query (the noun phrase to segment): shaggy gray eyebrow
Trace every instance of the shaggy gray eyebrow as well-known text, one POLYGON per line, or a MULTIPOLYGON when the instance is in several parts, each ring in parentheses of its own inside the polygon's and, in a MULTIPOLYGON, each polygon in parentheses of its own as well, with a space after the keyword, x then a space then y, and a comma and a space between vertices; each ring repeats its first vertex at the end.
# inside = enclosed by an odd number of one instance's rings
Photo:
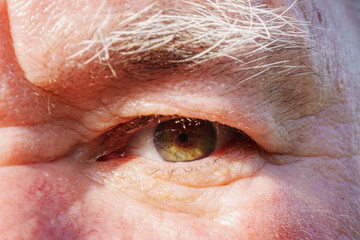
POLYGON ((308 29, 310 24, 299 20, 290 13, 297 2, 296 0, 290 6, 278 8, 248 0, 194 0, 192 1, 177 1, 176 5, 172 0, 164 6, 155 2, 136 12, 120 13, 112 12, 110 8, 106 8, 106 0, 94 15, 93 20, 88 28, 92 34, 90 38, 82 40, 78 45, 77 51, 68 59, 80 59, 85 64, 101 65, 107 67, 114 78, 125 73, 131 78, 149 79, 156 75, 165 75, 180 71, 191 73, 209 73, 229 76, 233 81, 225 94, 233 92, 243 87, 246 83, 261 85, 257 94, 263 98, 263 106, 269 104, 278 106, 284 115, 290 115, 295 112, 300 112, 304 107, 321 99, 318 82, 313 79, 314 72, 310 57, 308 29), (106 30, 111 21, 111 31, 106 30), (117 24, 113 25, 114 20, 117 24))
POLYGON ((238 70, 258 69, 260 72, 266 69, 281 67, 288 67, 289 71, 302 66, 290 64, 291 59, 269 59, 269 55, 278 55, 280 51, 304 48, 304 43, 307 37, 302 27, 308 24, 287 16, 286 13, 295 5, 296 1, 288 8, 271 8, 264 4, 252 5, 251 1, 231 0, 218 1, 209 0, 181 1, 181 5, 162 7, 156 2, 135 13, 121 14, 117 15, 109 11, 105 14, 99 15, 105 5, 106 1, 98 11, 89 27, 93 34, 91 39, 81 41, 81 49, 69 58, 75 58, 86 54, 90 54, 85 64, 95 61, 106 63, 116 76, 115 68, 123 68, 135 70, 141 64, 141 68, 152 69, 159 69, 172 68, 185 65, 199 65, 215 59, 221 59, 226 62, 235 62, 238 70), (108 33, 102 32, 110 19, 119 18, 116 28, 108 33))

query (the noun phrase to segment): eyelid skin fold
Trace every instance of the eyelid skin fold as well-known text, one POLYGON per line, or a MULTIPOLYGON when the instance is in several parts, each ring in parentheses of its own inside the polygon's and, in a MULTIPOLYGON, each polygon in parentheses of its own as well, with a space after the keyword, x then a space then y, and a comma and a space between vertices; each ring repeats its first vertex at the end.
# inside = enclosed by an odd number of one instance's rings
POLYGON ((132 156, 100 162, 94 162, 86 165, 82 171, 92 180, 105 187, 117 192, 122 193, 130 197, 162 210, 178 212, 190 213, 198 216, 202 216, 218 212, 219 205, 208 206, 207 204, 195 203, 201 199, 209 197, 209 194, 215 194, 212 198, 214 200, 219 197, 219 191, 223 191, 239 180, 251 179, 254 176, 263 168, 266 162, 259 154, 259 149, 255 143, 238 139, 232 144, 217 151, 216 153, 198 161, 172 163, 174 162, 156 161, 150 160, 141 156, 132 156), (188 202, 193 202, 195 204, 183 205, 188 202))
MULTIPOLYGON (((119 186, 115 188, 127 187, 117 183, 121 179, 128 183, 137 184, 131 180, 136 175, 142 175, 150 178, 161 179, 165 181, 171 181, 181 185, 197 187, 209 187, 227 184, 238 179, 252 176, 265 164, 265 160, 260 156, 258 146, 252 140, 241 133, 234 136, 230 143, 220 149, 216 149, 216 151, 209 156, 192 162, 167 162, 159 159, 159 155, 147 155, 148 149, 141 149, 145 146, 140 146, 140 154, 127 154, 121 155, 121 151, 110 154, 111 157, 106 159, 100 158, 105 161, 89 162, 86 168, 91 178, 101 182, 112 182, 109 186, 119 186), (158 158, 156 161, 148 158, 158 158), (132 176, 129 180, 126 176, 132 176), (141 151, 145 152, 143 157, 141 151)), ((144 135, 144 141, 148 141, 151 136, 144 135)), ((117 150, 126 148, 126 142, 125 145, 118 146, 117 150)), ((146 126, 142 125, 139 131, 141 133, 146 129, 140 130, 146 126)), ((228 141, 227 136, 222 136, 223 140, 228 141)), ((156 118, 152 118, 152 121, 160 121, 156 118)))

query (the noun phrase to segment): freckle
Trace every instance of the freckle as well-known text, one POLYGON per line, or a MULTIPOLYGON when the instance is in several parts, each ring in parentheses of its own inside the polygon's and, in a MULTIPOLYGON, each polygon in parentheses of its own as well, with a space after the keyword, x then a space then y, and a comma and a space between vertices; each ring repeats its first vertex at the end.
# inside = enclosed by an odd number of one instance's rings
POLYGON ((331 75, 330 65, 328 64, 326 64, 326 68, 328 75, 331 75))
POLYGON ((320 12, 318 11, 317 10, 317 14, 319 22, 322 22, 322 17, 320 12))

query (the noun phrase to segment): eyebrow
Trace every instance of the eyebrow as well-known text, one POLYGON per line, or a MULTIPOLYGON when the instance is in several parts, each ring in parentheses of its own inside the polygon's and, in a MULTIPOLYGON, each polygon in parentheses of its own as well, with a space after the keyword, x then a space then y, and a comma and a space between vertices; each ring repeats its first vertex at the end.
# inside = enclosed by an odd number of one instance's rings
POLYGON ((162 73, 207 71, 215 75, 222 74, 235 79, 227 91, 234 92, 248 82, 259 82, 263 86, 257 94, 263 96, 264 104, 275 103, 281 108, 281 112, 288 115, 308 103, 315 102, 322 97, 317 95, 319 82, 314 80, 315 72, 308 54, 307 40, 307 33, 305 29, 310 24, 298 20, 288 14, 296 2, 287 8, 272 8, 267 5, 251 5, 250 1, 241 3, 231 0, 218 1, 202 0, 191 1, 184 1, 181 8, 170 3, 163 7, 155 2, 138 12, 129 14, 125 18, 122 14, 107 12, 101 15, 102 7, 96 13, 89 30, 93 32, 92 37, 80 43, 80 49, 72 55, 69 59, 82 58, 85 64, 96 62, 107 66, 115 78, 118 72, 125 72, 131 76, 144 76, 145 79, 162 70, 162 73), (117 23, 109 33, 102 30, 108 23, 110 19, 119 19, 117 23))
POLYGON ((288 8, 270 8, 266 5, 254 6, 250 3, 240 3, 232 0, 216 1, 206 0, 202 1, 183 1, 182 7, 170 6, 162 7, 155 2, 142 10, 125 17, 121 14, 117 15, 109 12, 98 20, 101 9, 96 13, 89 30, 93 32, 92 38, 81 42, 82 49, 69 58, 76 57, 90 51, 96 51, 85 63, 86 64, 97 59, 101 61, 112 61, 119 64, 121 62, 128 65, 141 63, 155 68, 159 67, 164 68, 177 66, 185 64, 200 64, 209 60, 222 58, 234 60, 238 64, 242 63, 246 65, 253 61, 252 56, 256 54, 258 58, 265 53, 275 53, 280 50, 298 48, 303 45, 307 33, 300 27, 307 24, 285 15, 293 5, 288 8), (116 28, 105 35, 102 30, 110 19, 119 19, 116 28))

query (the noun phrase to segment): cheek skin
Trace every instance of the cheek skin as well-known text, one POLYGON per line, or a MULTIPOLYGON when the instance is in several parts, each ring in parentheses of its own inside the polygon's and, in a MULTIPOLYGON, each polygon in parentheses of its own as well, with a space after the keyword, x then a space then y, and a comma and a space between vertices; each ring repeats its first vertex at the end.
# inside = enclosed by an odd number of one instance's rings
POLYGON ((74 227, 67 215, 69 209, 76 196, 74 186, 70 184, 68 179, 53 170, 43 171, 46 169, 33 166, 23 167, 5 167, 0 170, 0 187, 1 191, 0 198, 0 202, 1 206, 7 206, 0 209, 1 215, 0 235, 2 239, 45 239, 43 238, 53 239, 63 235, 72 240, 76 235, 74 227))
POLYGON ((182 235, 183 231, 191 230, 191 236, 208 239, 210 232, 218 236, 223 233, 226 237, 226 228, 208 220, 196 219, 190 216, 157 211, 145 204, 132 200, 121 194, 110 192, 103 188, 89 183, 88 179, 78 175, 70 168, 61 164, 54 166, 48 166, 51 164, 39 164, 26 167, 13 167, 6 169, 1 169, 0 180, 0 205, 8 207, 0 209, 0 219, 2 223, 0 227, 0 235, 2 239, 59 239, 96 239, 100 237, 106 239, 113 239, 115 235, 118 239, 145 238, 155 239, 164 238, 170 234, 175 237, 182 235), (156 233, 152 230, 156 228, 156 233))
MULTIPOLYGON (((318 201, 324 204, 329 195, 322 197, 314 193, 319 190, 317 184, 311 185, 306 180, 308 174, 305 169, 301 169, 303 177, 292 181, 289 172, 296 174, 296 168, 287 170, 283 167, 276 167, 268 165, 254 177, 237 181, 228 186, 223 186, 218 189, 216 201, 221 207, 216 217, 212 219, 196 216, 190 212, 185 214, 174 211, 166 211, 149 203, 149 199, 141 201, 136 200, 125 192, 115 191, 104 186, 93 182, 86 176, 82 175, 80 170, 82 166, 72 164, 67 161, 3 168, 0 172, 0 205, 8 207, 0 209, 0 222, 1 220, 0 234, 1 238, 52 239, 62 236, 71 239, 78 239, 102 237, 108 240, 117 235, 120 239, 138 238, 161 239, 169 237, 175 239, 188 239, 184 233, 191 239, 208 239, 214 237, 222 239, 305 239, 310 236, 314 239, 320 239, 325 233, 335 237, 336 227, 342 226, 342 222, 331 210, 333 203, 320 206, 313 205, 318 201), (277 177, 282 173, 284 177, 277 177), (296 189, 302 189, 299 193, 296 189)), ((201 205, 212 204, 214 199, 210 198, 201 205)), ((209 194, 211 190, 204 189, 204 195, 209 194)), ((323 179, 318 179, 319 182, 327 182, 323 179)))

